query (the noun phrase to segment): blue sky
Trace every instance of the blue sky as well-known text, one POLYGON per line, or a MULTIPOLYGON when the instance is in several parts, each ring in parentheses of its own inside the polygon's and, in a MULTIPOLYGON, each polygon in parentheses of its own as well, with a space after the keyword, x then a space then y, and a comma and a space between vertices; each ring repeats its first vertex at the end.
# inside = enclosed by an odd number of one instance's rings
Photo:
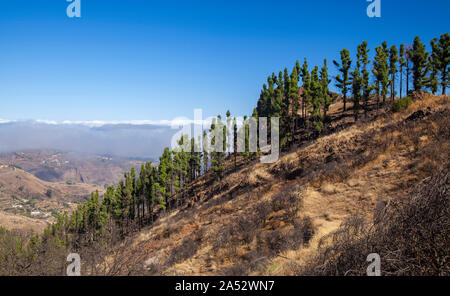
MULTIPOLYGON (((337 59, 342 48, 348 48, 353 56, 355 47, 363 40, 367 40, 371 50, 385 40, 390 44, 410 43, 417 34, 428 44, 432 38, 449 31, 450 0, 412 1, 402 0, 392 1, 382 0, 382 18, 372 19, 367 17, 366 8, 369 3, 364 0, 335 1, 218 1, 82 0, 82 18, 70 20, 66 15, 67 2, 63 0, 0 0, 0 118, 14 120, 27 119, 62 120, 100 120, 109 121, 132 120, 164 120, 182 116, 193 118, 193 108, 202 108, 205 116, 212 116, 230 109, 233 115, 242 115, 251 113, 267 76, 286 67, 290 70, 297 59, 308 58, 310 66, 322 64, 323 58, 337 59)), ((330 66, 330 74, 335 74, 335 68, 330 66)))

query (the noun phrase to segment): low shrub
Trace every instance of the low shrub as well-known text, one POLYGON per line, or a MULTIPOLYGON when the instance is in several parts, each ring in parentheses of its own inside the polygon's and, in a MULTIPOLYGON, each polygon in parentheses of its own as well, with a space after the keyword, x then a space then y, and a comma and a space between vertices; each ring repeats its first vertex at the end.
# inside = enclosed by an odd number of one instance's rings
POLYGON ((180 245, 173 249, 168 259, 167 260, 167 264, 170 266, 181 262, 195 255, 201 244, 201 242, 193 239, 189 237, 190 238, 185 238, 180 245))
POLYGON ((391 110, 394 112, 399 112, 405 109, 412 103, 412 99, 409 97, 405 97, 395 101, 394 102, 392 105, 391 110))

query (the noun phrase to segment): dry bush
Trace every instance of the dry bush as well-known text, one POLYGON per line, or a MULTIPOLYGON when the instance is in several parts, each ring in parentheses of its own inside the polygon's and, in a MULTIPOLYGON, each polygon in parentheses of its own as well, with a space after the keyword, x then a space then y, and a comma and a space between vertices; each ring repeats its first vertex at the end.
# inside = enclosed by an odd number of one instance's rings
POLYGON ((302 193, 298 185, 290 185, 283 190, 279 192, 272 197, 272 210, 275 212, 283 210, 286 212, 283 218, 284 222, 288 223, 292 223, 296 217, 298 211, 302 206, 303 201, 302 198, 302 193))
POLYGON ((449 169, 446 168, 418 185, 416 191, 405 200, 398 200, 392 201, 384 208, 378 208, 376 215, 378 223, 369 224, 361 216, 353 216, 344 223, 339 230, 328 237, 332 242, 330 246, 321 247, 320 253, 301 274, 318 275, 365 275, 367 265, 366 258, 369 253, 378 253, 381 258, 382 275, 450 275, 450 218, 449 169))
POLYGON ((270 202, 266 201, 261 201, 263 202, 259 202, 255 207, 255 219, 258 225, 258 226, 263 227, 268 216, 268 215, 272 213, 272 205, 270 202))
POLYGON ((171 252, 166 262, 167 265, 170 266, 181 262, 195 255, 201 244, 201 241, 189 237, 184 239, 183 240, 180 245, 174 248, 171 252))
POLYGON ((301 167, 296 161, 289 160, 285 160, 281 162, 279 166, 274 168, 271 172, 273 174, 279 176, 281 176, 283 179, 292 180, 299 176, 300 176, 303 171, 301 167))
POLYGON ((285 228, 283 229, 277 229, 256 234, 257 242, 256 250, 260 258, 264 255, 270 258, 277 255, 281 252, 288 250, 293 250, 298 248, 303 245, 308 243, 314 234, 315 231, 310 217, 307 216, 300 219, 296 219, 294 223, 294 227, 289 229, 285 228))
POLYGON ((294 207, 298 209, 300 208, 302 204, 300 188, 295 185, 291 185, 286 187, 286 188, 274 195, 273 194, 272 201, 272 207, 273 211, 279 211, 284 209, 285 210, 289 208, 294 207))
POLYGON ((232 226, 228 225, 223 227, 218 231, 217 230, 217 235, 213 237, 215 238, 212 244, 212 250, 216 252, 217 251, 222 248, 223 248, 230 242, 233 235, 233 230, 232 226))
POLYGON ((257 247, 256 249, 259 254, 269 255, 270 256, 274 256, 285 249, 286 244, 285 240, 287 233, 287 231, 283 229, 276 229, 272 230, 262 233, 258 233, 257 238, 257 247))
POLYGON ((155 240, 166 239, 170 238, 172 235, 180 231, 182 227, 182 224, 178 223, 174 223, 176 224, 170 224, 165 227, 160 232, 155 235, 155 240))
POLYGON ((250 215, 246 217, 238 217, 235 223, 234 224, 234 231, 238 234, 238 238, 240 238, 241 243, 249 243, 253 240, 255 233, 256 228, 257 230, 258 224, 255 215, 250 215))
POLYGON ((294 229, 293 229, 295 237, 299 237, 302 236, 303 238, 303 244, 307 244, 315 234, 315 229, 312 220, 309 216, 306 216, 300 219, 296 219, 294 222, 294 229))

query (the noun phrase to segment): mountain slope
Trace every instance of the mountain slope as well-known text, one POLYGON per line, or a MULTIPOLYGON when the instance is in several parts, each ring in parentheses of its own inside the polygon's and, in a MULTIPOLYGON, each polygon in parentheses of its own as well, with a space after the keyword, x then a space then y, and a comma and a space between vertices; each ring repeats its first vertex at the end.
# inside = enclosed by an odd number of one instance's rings
MULTIPOLYGON (((294 147, 274 164, 267 165, 256 163, 245 166, 228 175, 221 182, 211 185, 208 175, 198 179, 185 190, 186 205, 159 219, 154 225, 143 230, 132 238, 131 245, 107 258, 106 263, 121 261, 120 269, 115 266, 115 274, 209 275, 218 274, 259 274, 282 275, 297 274, 318 252, 319 246, 328 243, 322 239, 334 231, 349 217, 357 213, 370 221, 374 219, 374 210, 383 208, 392 200, 405 199, 414 189, 415 184, 448 166, 450 146, 449 135, 449 96, 418 96, 407 110, 397 113, 391 113, 389 108, 372 112, 367 119, 363 119, 354 124, 350 124, 351 116, 339 115, 343 123, 335 122, 335 128, 327 135, 314 140, 303 140, 300 146, 294 147)), ((340 110, 337 103, 332 109, 336 119, 340 110)))

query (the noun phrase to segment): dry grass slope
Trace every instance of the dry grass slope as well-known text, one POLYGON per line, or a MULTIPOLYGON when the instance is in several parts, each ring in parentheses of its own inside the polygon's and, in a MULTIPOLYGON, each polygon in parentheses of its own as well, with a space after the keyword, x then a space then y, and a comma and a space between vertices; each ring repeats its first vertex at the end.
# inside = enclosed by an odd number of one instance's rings
MULTIPOLYGON (((134 237, 132 245, 118 255, 124 258, 146 258, 122 264, 116 274, 209 275, 290 275, 302 273, 325 274, 360 274, 366 270, 365 253, 377 249, 387 258, 400 261, 412 255, 403 253, 409 245, 403 244, 398 251, 386 246, 379 246, 380 240, 362 247, 358 239, 366 233, 366 225, 379 225, 384 238, 394 235, 412 241, 418 236, 431 234, 423 231, 427 225, 405 236, 398 235, 402 229, 424 220, 414 220, 410 214, 417 211, 425 219, 431 215, 444 215, 432 227, 448 226, 449 213, 441 208, 428 209, 443 197, 448 204, 448 189, 439 192, 441 185, 448 188, 442 170, 448 166, 450 146, 449 115, 450 97, 432 95, 416 99, 408 109, 398 113, 391 113, 388 109, 349 126, 347 116, 342 117, 346 127, 316 140, 306 141, 281 157, 276 163, 268 165, 257 163, 242 167, 216 184, 208 183, 207 176, 199 179, 187 189, 185 195, 195 202, 165 215, 152 226, 145 229, 134 237), (351 253, 355 248, 360 248, 356 262, 349 261, 348 268, 335 269, 341 257, 351 253), (440 186, 416 185, 438 173, 433 181, 440 186), (396 228, 387 223, 386 218, 398 222, 396 228), (355 240, 345 240, 346 236, 355 240), (336 241, 345 243, 336 245, 336 241)), ((415 268, 393 263, 386 266, 386 274, 448 274, 448 269, 442 269, 442 265, 449 262, 437 262, 437 257, 430 256, 432 269, 421 269, 417 262, 411 263, 415 268)), ((425 257, 435 246, 425 245, 413 253, 425 257)), ((429 242, 448 245, 448 230, 447 237, 429 242)), ((448 252, 448 247, 438 246, 437 250, 448 252)), ((340 110, 334 106, 331 110, 340 110)))

